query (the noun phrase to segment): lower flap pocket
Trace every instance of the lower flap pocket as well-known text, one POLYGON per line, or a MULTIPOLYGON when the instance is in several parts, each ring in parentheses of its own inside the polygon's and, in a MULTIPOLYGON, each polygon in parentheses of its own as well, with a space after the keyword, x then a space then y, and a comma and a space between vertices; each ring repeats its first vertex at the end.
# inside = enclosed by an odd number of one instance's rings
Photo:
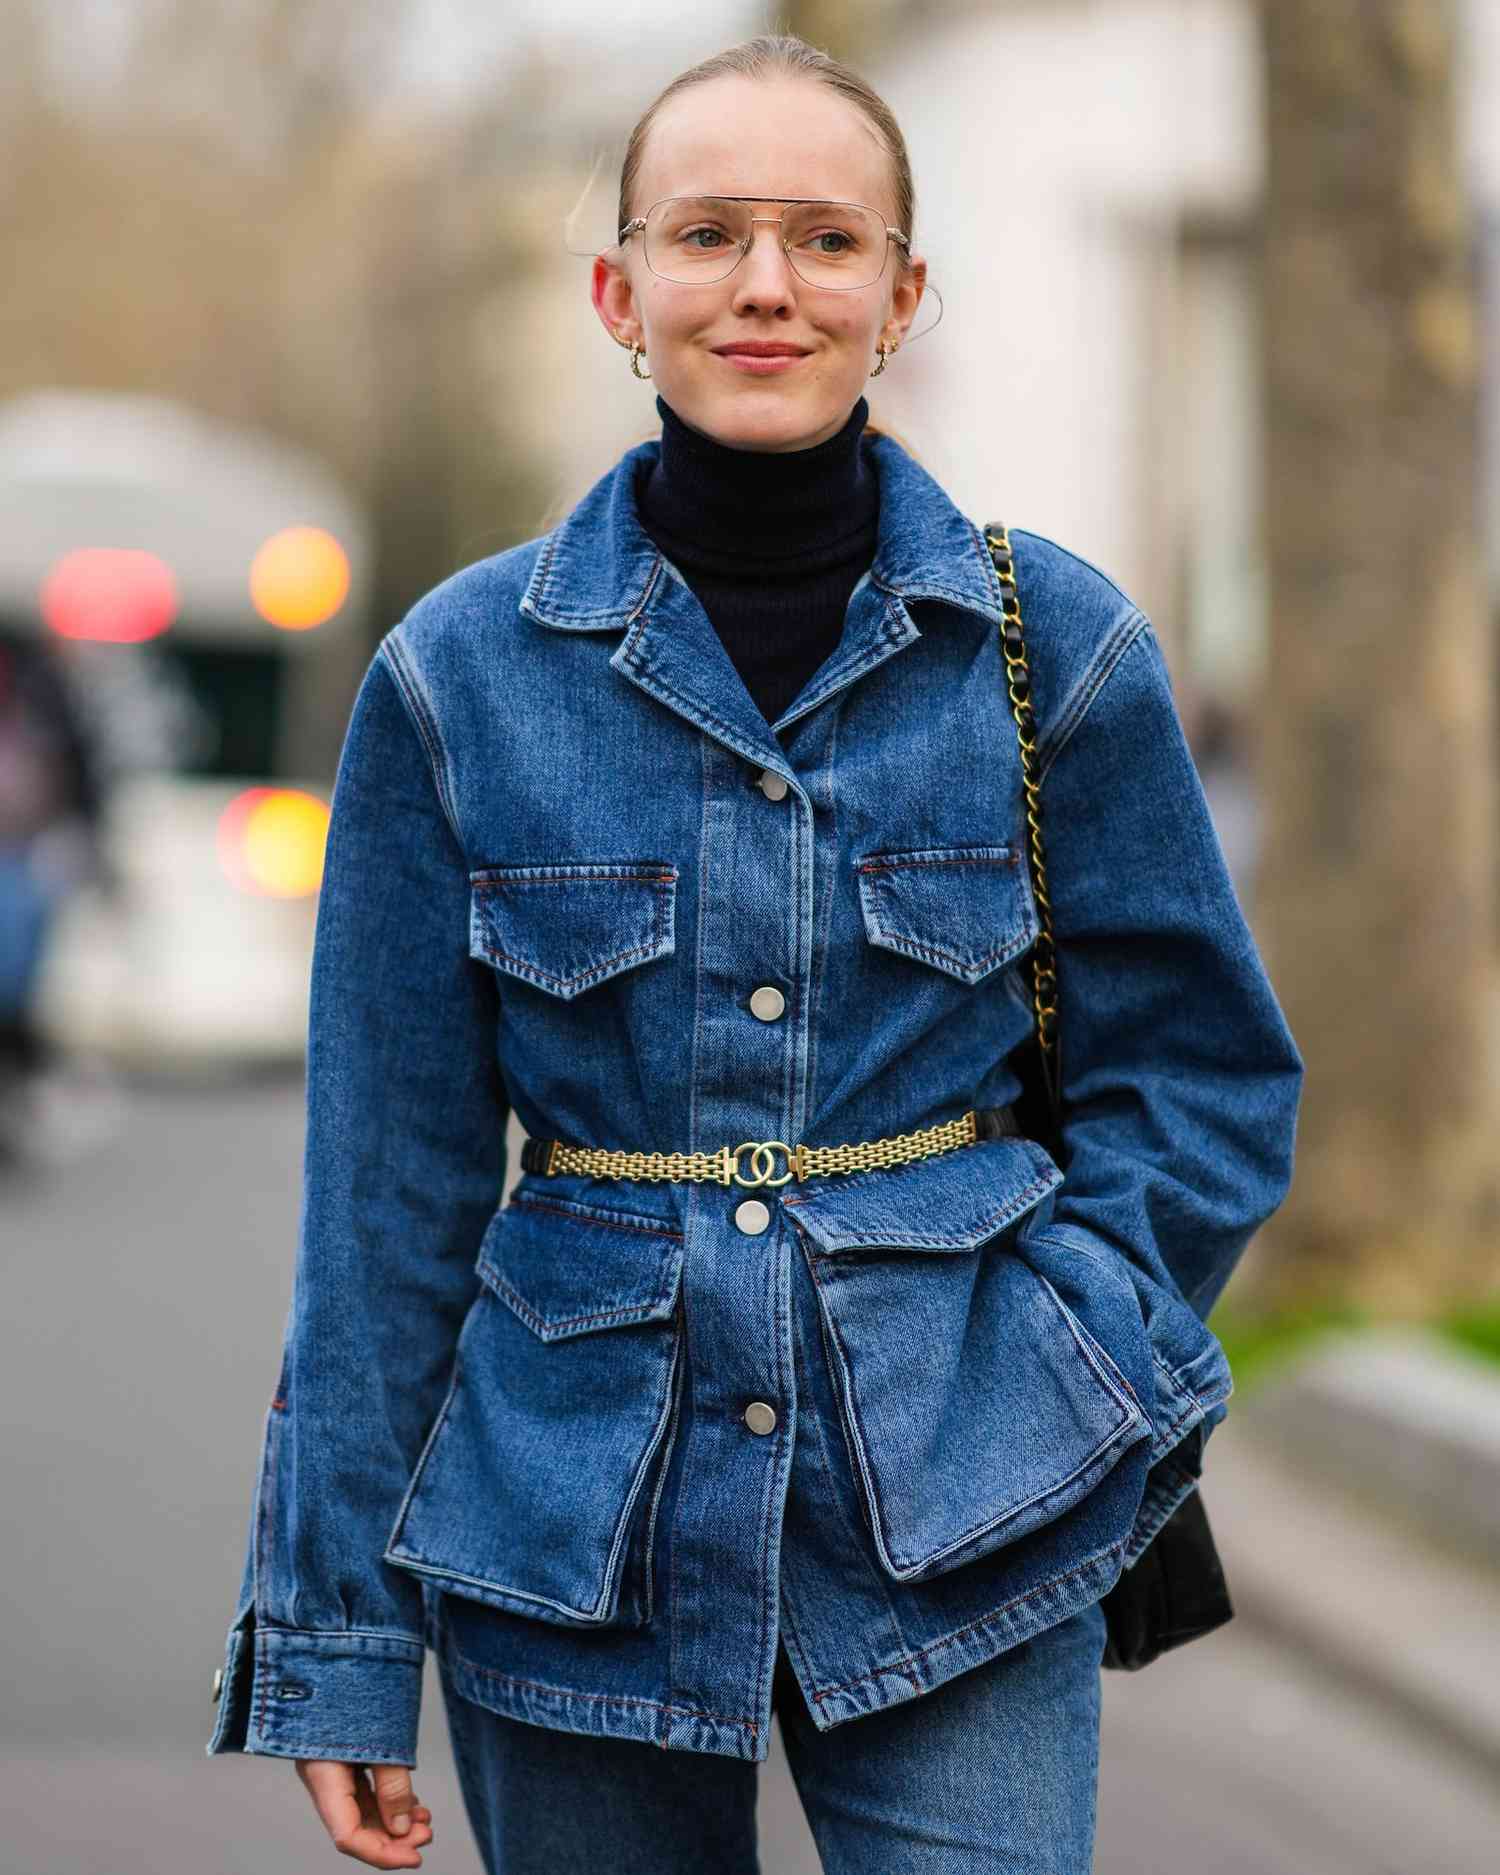
POLYGON ((651 1614, 650 1545, 631 1541, 641 1515, 653 1516, 680 1395, 678 1365, 684 1357, 678 1301, 684 1237, 673 1220, 524 1190, 494 1214, 475 1265, 482 1285, 460 1332, 450 1388, 418 1460, 389 1538, 385 1561, 432 1579, 448 1591, 557 1625, 641 1626, 651 1614))
MULTIPOLYGON (((826 1355, 867 1523, 882 1567, 897 1580, 918 1580, 975 1560, 1059 1515, 1093 1489, 1132 1445, 1151 1436, 1151 1422, 1110 1348, 1016 1247, 1023 1219, 1060 1183, 1063 1175, 1040 1144, 1010 1136, 888 1169, 834 1178, 781 1201, 799 1232, 818 1296, 826 1355)), ((1128 1282, 1092 1320, 1108 1320, 1107 1341, 1136 1358, 1143 1330, 1128 1282)))
POLYGON ((1227 1358, 1216 1334, 1188 1303, 1159 1284, 1139 1265, 1072 1224, 1050 1221, 1035 1229, 1028 1223, 1018 1242, 1019 1253, 1051 1283, 1071 1308, 1092 1323, 1102 1316, 1109 1342, 1154 1424, 1149 1461, 1154 1467, 1208 1417, 1205 1433, 1221 1420, 1234 1385, 1227 1358), (1140 1317, 1140 1327, 1133 1340, 1127 1331, 1140 1317), (1127 1326, 1116 1331, 1112 1325, 1117 1318, 1127 1326))

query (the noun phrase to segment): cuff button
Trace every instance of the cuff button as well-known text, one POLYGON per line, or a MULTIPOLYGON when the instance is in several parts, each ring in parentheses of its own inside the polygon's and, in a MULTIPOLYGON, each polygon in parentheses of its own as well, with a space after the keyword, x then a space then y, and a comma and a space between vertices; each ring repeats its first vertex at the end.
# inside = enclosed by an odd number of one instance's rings
POLYGON ((212 1701, 218 1702, 222 1693, 224 1681, 224 1669, 222 1665, 215 1669, 212 1684, 212 1701))

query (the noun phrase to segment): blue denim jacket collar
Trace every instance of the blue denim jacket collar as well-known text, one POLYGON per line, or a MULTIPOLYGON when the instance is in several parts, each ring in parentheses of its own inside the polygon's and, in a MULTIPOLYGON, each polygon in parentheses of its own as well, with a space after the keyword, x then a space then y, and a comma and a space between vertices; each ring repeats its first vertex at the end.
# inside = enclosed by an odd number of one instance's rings
MULTIPOLYGON (((659 439, 649 439, 630 450, 595 484, 549 538, 520 601, 520 612, 547 628, 581 632, 631 628, 608 660, 617 671, 727 746, 790 777, 791 769, 688 584, 644 530, 635 500, 636 479, 644 462, 660 451, 659 439)), ((906 602, 931 599, 997 627, 1003 617, 998 581, 980 532, 929 473, 890 437, 873 438, 872 461, 880 483, 880 523, 873 566, 853 591, 843 639, 771 729, 782 729, 922 635, 906 602)))

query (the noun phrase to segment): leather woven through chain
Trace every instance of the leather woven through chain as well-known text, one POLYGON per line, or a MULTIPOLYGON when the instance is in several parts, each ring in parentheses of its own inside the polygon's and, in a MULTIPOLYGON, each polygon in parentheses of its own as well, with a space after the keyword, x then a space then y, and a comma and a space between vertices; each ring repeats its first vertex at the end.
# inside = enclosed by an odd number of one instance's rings
POLYGON ((1041 930, 1032 951, 1033 1001, 1042 1066, 1049 1098, 1055 1111, 1058 1103, 1056 955, 1041 836, 1036 732, 1012 549, 1006 527, 992 522, 984 527, 985 540, 1002 590, 1002 649, 1006 664, 1008 691, 1018 732, 1029 833, 1029 861, 1034 894, 1038 905, 1041 930))

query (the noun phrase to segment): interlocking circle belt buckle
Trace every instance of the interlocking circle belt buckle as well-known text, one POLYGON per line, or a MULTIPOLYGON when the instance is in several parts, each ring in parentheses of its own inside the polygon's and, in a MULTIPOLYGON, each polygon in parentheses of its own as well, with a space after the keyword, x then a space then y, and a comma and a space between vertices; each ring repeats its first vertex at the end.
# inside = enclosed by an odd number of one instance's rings
POLYGON ((781 1186, 792 1179, 795 1149, 786 1143, 778 1140, 765 1141, 745 1141, 730 1152, 731 1175, 735 1182, 745 1188, 764 1186, 781 1186), (752 1153, 752 1167, 757 1175, 746 1179, 738 1169, 740 1156, 747 1151, 752 1153), (773 1154, 778 1150, 786 1155, 787 1169, 779 1178, 771 1176, 774 1159, 773 1154))

